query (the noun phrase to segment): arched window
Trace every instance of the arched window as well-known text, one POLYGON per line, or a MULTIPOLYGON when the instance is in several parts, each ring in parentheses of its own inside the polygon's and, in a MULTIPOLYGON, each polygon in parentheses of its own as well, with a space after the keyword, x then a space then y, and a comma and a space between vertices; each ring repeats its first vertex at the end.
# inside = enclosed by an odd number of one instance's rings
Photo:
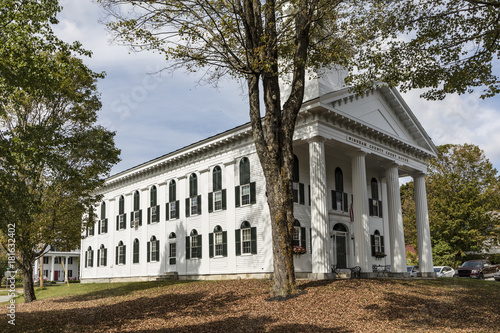
POLYGON ((124 212, 124 197, 122 194, 119 199, 119 214, 116 218, 116 230, 121 230, 126 228, 126 215, 124 212))
POLYGON ((154 184, 150 189, 150 207, 153 207, 157 205, 157 188, 154 184))
POLYGON ((120 196, 119 201, 119 214, 124 214, 124 196, 122 196, 124 195, 120 196))
POLYGON ((240 161, 239 170, 240 181, 240 185, 250 184, 250 162, 248 158, 247 157, 243 157, 240 161))
POLYGON ((101 204, 101 219, 105 219, 106 217, 106 203, 103 201, 101 204))
POLYGON ((159 260, 159 251, 160 247, 159 242, 154 235, 150 238, 150 240, 147 244, 147 262, 158 262, 159 260))
POLYGON ((343 173, 342 171, 338 166, 335 170, 335 188, 337 191, 344 192, 343 177, 343 173))
POLYGON ((348 210, 348 197, 347 193, 344 193, 343 176, 343 172, 338 166, 335 170, 335 189, 332 193, 332 201, 333 209, 342 211, 347 212, 348 210))
POLYGON ((176 200, 176 184, 175 180, 171 180, 169 184, 169 202, 175 202, 176 200))
POLYGON ((250 162, 247 157, 243 157, 240 161, 239 168, 239 173, 240 185, 235 187, 236 201, 236 207, 252 204, 256 203, 255 186, 255 182, 250 182, 250 162))
POLYGON ((380 258, 385 257, 384 248, 384 237, 380 235, 380 234, 379 230, 375 230, 374 234, 372 235, 371 236, 371 248, 372 256, 374 256, 380 258))
POLYGON ((237 229, 235 234, 236 242, 236 255, 253 254, 257 254, 257 236, 256 227, 252 227, 248 221, 243 221, 240 226, 240 229, 237 229))
POLYGON ((196 229, 193 229, 190 234, 190 236, 186 237, 186 259, 202 258, 201 247, 202 249, 202 235, 198 235, 196 229))
POLYGON ((85 253, 85 267, 93 267, 93 251, 91 246, 90 245, 85 253))
POLYGON ((186 199, 186 216, 201 214, 201 195, 198 195, 198 183, 197 176, 194 172, 190 175, 189 182, 189 189, 190 197, 186 199))
POLYGON ((148 221, 147 219, 148 224, 152 223, 156 223, 159 222, 159 216, 160 214, 159 209, 160 209, 158 204, 157 206, 157 186, 153 185, 150 190, 150 207, 148 207, 148 221))
POLYGON ((169 184, 169 201, 166 205, 166 220, 179 218, 179 202, 176 198, 176 184, 175 180, 171 180, 169 184))
POLYGON ((378 184, 376 178, 372 178, 371 181, 371 189, 372 199, 377 200, 379 199, 378 184))
POLYGON ((213 170, 213 192, 219 191, 222 190, 222 171, 220 167, 221 166, 215 166, 213 170))
POLYGON ((104 244, 101 244, 100 248, 98 250, 97 259, 98 257, 97 266, 106 266, 107 264, 107 250, 104 246, 104 244))
POLYGON ((139 263, 139 241, 136 237, 133 242, 133 263, 139 263))
POLYGON ((86 236, 93 236, 95 232, 95 211, 93 206, 92 205, 89 207, 88 218, 88 222, 86 232, 86 236))
POLYGON ((138 211, 140 208, 140 195, 139 191, 135 191, 133 195, 134 205, 134 211, 138 211))
POLYGON ((126 247, 123 243, 122 241, 119 241, 118 245, 116 248, 115 264, 118 265, 124 265, 126 262, 126 247))
POLYGON ((334 231, 347 232, 347 230, 346 226, 340 223, 336 223, 338 224, 335 224, 333 229, 334 231))
POLYGON ((379 198, 378 182, 377 182, 376 178, 372 178, 371 181, 371 193, 372 197, 369 201, 369 212, 370 216, 382 217, 382 204, 379 198))
POLYGON ((173 232, 172 231, 169 235, 169 264, 171 265, 175 265, 176 263, 176 234, 173 232))
POLYGON ((227 256, 227 232, 222 230, 222 229, 219 225, 214 228, 213 233, 209 233, 209 246, 210 258, 216 257, 227 256))
MULTIPOLYGON (((294 224, 293 237, 293 243, 294 247, 299 246, 306 250, 306 232, 304 227, 301 227, 300 221, 296 220, 295 220, 294 224)), ((303 250, 299 249, 294 249, 294 253, 300 253, 301 254, 306 252, 300 252, 303 250)))

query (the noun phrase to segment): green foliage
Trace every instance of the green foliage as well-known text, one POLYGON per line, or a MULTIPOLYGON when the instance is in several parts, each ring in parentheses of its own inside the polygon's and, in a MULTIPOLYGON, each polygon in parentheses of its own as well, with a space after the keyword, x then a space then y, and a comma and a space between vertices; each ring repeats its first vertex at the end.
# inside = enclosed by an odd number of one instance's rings
POLYGON ((34 294, 31 278, 32 265, 48 245, 53 245, 65 250, 75 249, 80 243, 82 228, 82 216, 87 213, 90 206, 100 200, 93 193, 98 186, 102 184, 102 179, 119 160, 119 150, 114 147, 114 134, 96 124, 97 114, 101 107, 97 91, 96 82, 103 74, 94 73, 71 53, 90 54, 77 44, 67 45, 53 35, 50 25, 56 23, 55 15, 60 9, 56 0, 27 1, 1 0, 0 4, 9 11, 0 11, 3 27, 0 37, 0 123, 0 217, 1 243, 6 247, 8 238, 14 238, 17 253, 16 261, 24 275, 25 295, 29 302, 34 294))
POLYGON ((363 6, 359 6, 359 14, 353 23, 365 26, 372 34, 373 38, 370 46, 358 54, 356 61, 361 74, 355 81, 369 87, 375 82, 383 82, 391 86, 399 85, 403 91, 416 88, 430 88, 423 96, 429 99, 443 99, 446 94, 471 92, 477 89, 482 90, 482 98, 494 96, 500 89, 500 82, 493 70, 493 65, 500 51, 499 35, 500 23, 498 19, 499 1, 452 0, 401 0, 388 2, 388 8, 380 9, 377 1, 368 2, 363 6))
POLYGON ((488 255, 488 259, 492 264, 499 265, 500 263, 500 254, 498 253, 494 254, 492 254, 488 255))
MULTIPOLYGON (((443 265, 456 266, 462 262, 468 253, 475 252, 480 252, 487 248, 491 242, 495 243, 499 235, 500 221, 494 212, 499 210, 500 204, 499 179, 497 172, 479 147, 470 144, 458 145, 449 144, 438 147, 439 153, 438 157, 429 163, 429 173, 426 180, 429 211, 429 220, 433 247, 434 263, 443 265)), ((406 242, 416 246, 413 194, 413 182, 401 187, 402 205, 406 242)))

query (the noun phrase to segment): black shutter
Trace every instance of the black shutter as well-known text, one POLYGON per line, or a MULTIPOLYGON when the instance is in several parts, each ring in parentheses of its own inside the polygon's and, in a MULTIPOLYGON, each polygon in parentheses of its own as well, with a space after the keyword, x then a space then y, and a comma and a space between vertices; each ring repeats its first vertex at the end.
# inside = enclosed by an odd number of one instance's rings
POLYGON ((311 187, 312 186, 308 185, 308 196, 309 201, 308 203, 310 207, 311 204, 311 187))
POLYGON ((152 242, 147 242, 147 262, 150 262, 150 256, 151 244, 150 243, 152 242))
POLYGON ((88 253, 88 251, 85 251, 85 267, 87 267, 88 253))
POLYGON ((242 255, 241 254, 241 236, 240 229, 236 229, 235 232, 235 238, 236 256, 242 255))
POLYGON ((235 189, 235 207, 240 207, 240 186, 236 186, 235 189))
POLYGON ((303 205, 305 204, 305 190, 304 185, 303 183, 299 183, 299 203, 303 205))
POLYGON ((104 251, 104 265, 102 266, 107 266, 107 248, 105 248, 104 251))
POLYGON ((370 235, 371 241, 371 255, 374 256, 375 256, 375 251, 376 253, 375 246, 375 237, 374 235, 370 235))
POLYGON ((118 251, 119 253, 118 249, 118 245, 116 248, 115 259, 115 264, 118 265, 118 258, 119 254, 118 251))
POLYGON ((333 210, 336 210, 336 192, 335 190, 331 190, 331 206, 333 210))
POLYGON ((131 216, 130 221, 130 226, 132 229, 133 225, 134 217, 134 212, 131 212, 130 215, 131 216))
POLYGON ((378 210, 379 215, 377 215, 381 218, 383 217, 382 214, 382 201, 380 201, 378 202, 378 206, 379 212, 378 210))
POLYGON ((104 233, 107 233, 108 231, 108 219, 106 219, 108 218, 104 219, 104 226, 103 230, 104 228, 104 233))
POLYGON ((100 249, 98 249, 97 254, 97 267, 101 266, 100 265, 100 249))
POLYGON ((198 250, 198 258, 201 259, 202 257, 202 235, 198 235, 197 238, 198 236, 197 252, 198 250))
POLYGON ((160 250, 160 242, 158 239, 156 242, 156 261, 159 262, 160 260, 159 252, 160 250))
POLYGON ((385 253, 384 240, 384 236, 380 236, 380 240, 381 252, 385 253))
POLYGON ((119 215, 117 215, 116 218, 116 229, 118 232, 119 228, 119 215))
POLYGON ((257 238, 256 227, 252 227, 251 230, 251 253, 253 254, 257 254, 257 238))
POLYGON ((101 220, 98 220, 98 234, 102 233, 101 232, 101 220))
POLYGON ((301 227, 301 246, 305 249, 307 249, 306 244, 306 229, 305 227, 301 227))
POLYGON ((223 249, 223 256, 226 257, 227 257, 227 231, 223 231, 222 235, 223 249))
POLYGON ((209 233, 209 257, 212 258, 214 257, 214 235, 213 233, 209 233))
POLYGON ((151 224, 151 207, 148 207, 147 210, 147 224, 151 224))
POLYGON ((186 259, 190 259, 190 238, 188 235, 186 238, 186 259))
POLYGON ((251 204, 255 204, 256 202, 256 184, 257 183, 254 182, 250 183, 250 202, 251 204))
POLYGON ((186 216, 187 217, 191 216, 190 215, 190 198, 186 198, 185 202, 186 204, 185 210, 186 216))
POLYGON ((168 221, 169 219, 170 212, 169 209, 169 203, 166 203, 165 208, 166 206, 165 213, 166 211, 165 216, 166 216, 165 220, 168 221))
POLYGON ((348 202, 348 195, 347 193, 343 193, 343 208, 344 212, 348 212, 349 207, 348 202))
POLYGON ((126 247, 124 244, 123 249, 124 255, 123 264, 126 264, 126 247))
POLYGON ((93 264, 94 260, 93 262, 94 257, 93 252, 94 254, 94 250, 91 250, 90 253, 91 258, 90 259, 90 266, 93 267, 93 264))
POLYGON ((226 193, 226 189, 223 189, 222 192, 222 209, 225 210, 227 209, 227 203, 226 205, 227 197, 226 199, 227 194, 226 193))
POLYGON ((372 199, 368 199, 369 201, 369 215, 372 216, 374 215, 374 210, 373 201, 372 199))
POLYGON ((213 212, 213 192, 209 192, 211 193, 208 193, 208 207, 209 213, 213 212))
POLYGON ((139 226, 142 226, 142 210, 143 209, 139 210, 139 226))
POLYGON ((201 199, 201 195, 198 195, 197 198, 197 214, 201 214, 202 212, 202 206, 201 199))
POLYGON ((180 201, 178 200, 176 201, 176 205, 175 218, 179 219, 177 218, 179 218, 180 206, 180 201))

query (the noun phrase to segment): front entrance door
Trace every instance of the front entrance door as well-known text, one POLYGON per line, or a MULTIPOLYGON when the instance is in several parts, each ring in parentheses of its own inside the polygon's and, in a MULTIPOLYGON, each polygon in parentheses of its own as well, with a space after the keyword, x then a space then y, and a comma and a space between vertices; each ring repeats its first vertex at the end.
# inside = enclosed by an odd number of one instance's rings
POLYGON ((338 223, 333 227, 334 233, 333 237, 334 241, 334 254, 336 266, 338 268, 348 268, 347 261, 347 235, 348 235, 346 227, 342 224, 338 223))
POLYGON ((54 271, 54 281, 58 281, 58 279, 59 271, 54 271))

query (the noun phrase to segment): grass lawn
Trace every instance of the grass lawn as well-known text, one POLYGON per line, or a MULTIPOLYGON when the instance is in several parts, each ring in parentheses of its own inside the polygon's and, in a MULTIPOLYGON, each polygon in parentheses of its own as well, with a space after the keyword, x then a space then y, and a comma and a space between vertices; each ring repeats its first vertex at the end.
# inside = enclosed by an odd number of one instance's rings
MULTIPOLYGON (((499 332, 500 308, 497 301, 500 297, 500 282, 445 278, 432 280, 391 280, 387 279, 355 280, 299 281, 299 285, 303 292, 294 298, 282 301, 269 301, 269 292, 272 282, 265 280, 242 280, 186 282, 176 281, 97 284, 75 284, 50 286, 36 291, 37 301, 24 305, 19 298, 16 303, 16 329, 21 332, 263 332, 499 332)), ((0 332, 6 332, 13 328, 7 322, 5 302, 0 308, 0 332)))

